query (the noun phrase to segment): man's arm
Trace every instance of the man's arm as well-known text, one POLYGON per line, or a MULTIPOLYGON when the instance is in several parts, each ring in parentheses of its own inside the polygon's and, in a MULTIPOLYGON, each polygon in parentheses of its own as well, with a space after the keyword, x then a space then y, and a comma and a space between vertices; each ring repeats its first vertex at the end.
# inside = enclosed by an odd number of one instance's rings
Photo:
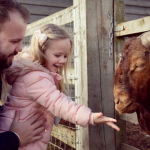
POLYGON ((19 146, 22 146, 33 142, 41 139, 43 137, 40 135, 39 134, 46 129, 44 128, 46 127, 42 126, 45 121, 46 121, 45 118, 44 118, 40 120, 36 121, 40 116, 41 115, 40 113, 36 114, 26 121, 24 122, 19 122, 19 113, 20 112, 16 111, 15 117, 10 129, 10 131, 14 132, 18 137, 19 141, 19 146))
POLYGON ((19 122, 19 112, 17 111, 16 110, 15 117, 11 126, 10 131, 5 132, 0 134, 0 150, 18 150, 18 147, 21 146, 25 145, 30 143, 41 139, 43 137, 39 135, 43 130, 44 132, 45 127, 41 125, 45 122, 45 120, 44 118, 35 122, 40 116, 40 114, 36 114, 33 116, 28 120, 24 122, 19 122))
POLYGON ((13 132, 7 131, 8 132, 1 133, 0 136, 0 150, 18 150, 19 145, 19 141, 17 137, 13 132))

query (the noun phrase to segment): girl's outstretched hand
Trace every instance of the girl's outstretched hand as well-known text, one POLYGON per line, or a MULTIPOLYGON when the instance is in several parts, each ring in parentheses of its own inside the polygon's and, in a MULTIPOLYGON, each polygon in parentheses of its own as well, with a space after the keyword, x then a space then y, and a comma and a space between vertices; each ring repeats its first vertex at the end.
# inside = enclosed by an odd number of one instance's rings
POLYGON ((103 114, 101 113, 93 113, 94 124, 103 124, 104 123, 113 128, 117 130, 118 131, 120 131, 120 128, 112 122, 117 122, 117 120, 109 117, 103 116, 103 114))

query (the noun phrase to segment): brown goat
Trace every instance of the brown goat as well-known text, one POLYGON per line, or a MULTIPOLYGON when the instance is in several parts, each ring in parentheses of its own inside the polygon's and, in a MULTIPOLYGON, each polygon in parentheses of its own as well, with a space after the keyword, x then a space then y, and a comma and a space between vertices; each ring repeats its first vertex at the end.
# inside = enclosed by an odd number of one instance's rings
POLYGON ((126 113, 131 113, 136 112, 137 114, 139 124, 143 130, 149 134, 150 134, 150 32, 146 32, 139 37, 130 38, 127 42, 126 41, 122 50, 122 55, 114 76, 114 89, 115 107, 117 111, 121 114, 126 113))

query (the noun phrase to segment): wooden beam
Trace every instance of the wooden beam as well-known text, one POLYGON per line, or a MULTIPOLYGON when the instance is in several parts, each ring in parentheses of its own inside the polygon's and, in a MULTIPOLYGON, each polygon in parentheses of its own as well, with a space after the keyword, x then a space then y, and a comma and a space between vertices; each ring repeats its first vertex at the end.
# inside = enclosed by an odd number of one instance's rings
POLYGON ((54 124, 53 129, 51 133, 52 136, 60 140, 66 144, 74 148, 76 148, 76 138, 75 131, 72 130, 68 128, 64 127, 60 125, 57 126, 57 128, 54 124))
POLYGON ((29 24, 44 18, 48 16, 44 15, 46 16, 40 15, 32 15, 31 13, 30 18, 29 24))
MULTIPOLYGON (((137 15, 146 15, 146 16, 149 16, 150 15, 150 10, 149 7, 146 7, 146 8, 145 7, 138 7, 138 6, 126 6, 125 12, 126 14, 131 14, 132 15, 132 14, 137 14, 137 15)), ((150 3, 149 3, 150 4, 150 3)), ((150 6, 150 5, 149 6, 150 6)))
MULTIPOLYGON (((74 15, 74 30, 75 34, 74 38, 75 48, 74 46, 75 52, 75 76, 77 77, 77 81, 75 81, 75 90, 77 98, 76 101, 85 105, 89 106, 93 112, 103 112, 107 116, 115 118, 114 114, 113 91, 113 58, 109 58, 109 44, 110 40, 109 35, 110 30, 111 30, 109 25, 112 23, 113 24, 108 16, 110 13, 113 17, 113 0, 74 0, 74 8, 75 6, 74 15)), ((92 150, 96 149, 115 150, 115 131, 111 128, 107 126, 103 125, 98 125, 94 126, 89 126, 89 131, 87 127, 82 129, 78 132, 77 130, 77 138, 81 144, 78 143, 77 150, 92 150)))
POLYGON ((48 6, 50 7, 44 6, 30 5, 23 4, 23 6, 27 8, 29 10, 30 14, 33 14, 36 15, 34 14, 39 15, 47 15, 47 16, 55 13, 60 11, 64 9, 63 7, 58 7, 54 8, 56 7, 52 7, 48 6))
POLYGON ((137 114, 135 113, 131 113, 133 114, 126 114, 120 115, 120 119, 121 119, 128 122, 136 124, 138 124, 137 114))
POLYGON ((73 1, 71 0, 41 0, 43 1, 39 0, 16 0, 19 2, 23 4, 36 5, 43 6, 47 6, 62 7, 68 7, 73 5, 73 1))
POLYGON ((54 14, 44 18, 32 23, 27 26, 26 36, 32 35, 34 32, 35 31, 37 30, 44 25, 51 23, 57 24, 59 25, 63 25, 69 23, 73 21, 73 6, 70 7, 54 14))
MULTIPOLYGON (((75 35, 74 36, 74 54, 76 58, 74 59, 75 73, 75 78, 77 79, 75 82, 75 90, 76 102, 80 104, 85 104, 83 105, 88 106, 88 100, 87 81, 87 39, 86 34, 87 36, 86 29, 86 0, 73 0, 74 10, 74 31, 75 35), (84 69, 83 67, 84 64, 84 69), (85 57, 82 57, 83 56, 85 57)), ((83 128, 78 126, 76 127, 80 129, 81 130, 77 130, 76 133, 76 141, 81 144, 77 144, 76 146, 76 150, 89 150, 89 135, 88 126, 87 128, 83 128)))
MULTIPOLYGON (((120 117, 117 111, 115 111, 116 118, 117 120, 117 125, 122 129, 118 132, 116 132, 116 144, 117 150, 121 150, 121 143, 124 143, 126 140, 126 122, 120 119, 120 117)), ((124 2, 116 0, 114 2, 114 23, 117 24, 123 22, 124 22, 125 7, 124 2)), ((119 61, 119 54, 120 54, 125 41, 123 37, 119 38, 121 37, 114 37, 114 70, 115 70, 117 65, 119 61)))
POLYGON ((126 14, 125 17, 125 21, 129 21, 139 19, 146 17, 147 17, 147 15, 143 15, 131 14, 126 14))
POLYGON ((148 17, 147 17, 131 21, 120 23, 115 26, 115 31, 114 29, 115 33, 116 38, 117 37, 121 36, 125 36, 138 33, 145 32, 150 30, 150 22, 149 24, 150 20, 150 16, 148 17))
MULTIPOLYGON (((114 23, 116 24, 120 24, 118 23, 124 22, 125 17, 124 13, 125 15, 125 7, 124 2, 116 0, 115 0, 114 7, 114 23)), ((118 37, 114 37, 114 58, 115 68, 113 69, 116 69, 116 67, 118 64, 120 56, 119 56, 120 54, 125 41, 125 39, 123 37, 119 38, 118 37)), ((117 30, 121 29, 122 31, 122 28, 120 28, 117 30)))
POLYGON ((125 5, 130 6, 135 6, 144 7, 148 7, 148 9, 150 5, 150 1, 147 1, 143 0, 145 1, 135 0, 124 0, 125 5))
POLYGON ((124 143, 122 143, 121 146, 121 150, 141 150, 139 149, 134 147, 124 143))

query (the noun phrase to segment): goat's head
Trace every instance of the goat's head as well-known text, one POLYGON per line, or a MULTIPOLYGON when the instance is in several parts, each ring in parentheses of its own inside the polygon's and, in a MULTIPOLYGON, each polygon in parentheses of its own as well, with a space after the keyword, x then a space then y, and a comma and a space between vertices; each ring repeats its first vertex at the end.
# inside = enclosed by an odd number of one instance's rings
POLYGON ((122 55, 120 59, 120 61, 116 69, 116 71, 114 79, 114 89, 115 107, 117 111, 121 114, 126 113, 130 113, 137 112, 138 120, 140 125, 143 130, 150 134, 150 32, 147 32, 136 38, 131 38, 125 43, 122 51, 122 55))

